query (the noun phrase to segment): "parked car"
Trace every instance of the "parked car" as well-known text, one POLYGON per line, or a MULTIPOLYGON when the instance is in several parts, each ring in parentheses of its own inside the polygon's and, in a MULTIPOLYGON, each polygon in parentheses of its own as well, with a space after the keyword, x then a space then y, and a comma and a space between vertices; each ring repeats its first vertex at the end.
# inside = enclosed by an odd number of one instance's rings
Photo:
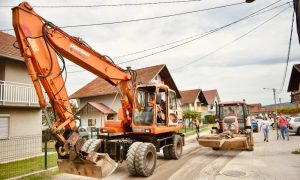
POLYGON ((252 120, 252 126, 253 132, 258 132, 259 130, 258 124, 256 120, 252 120))
POLYGON ((300 135, 300 116, 298 117, 291 117, 289 121, 289 132, 292 133, 297 133, 295 134, 300 135))
POLYGON ((86 140, 89 139, 97 139, 98 132, 98 128, 97 128, 93 126, 90 126, 86 127, 79 127, 78 129, 80 137, 81 137, 86 140))

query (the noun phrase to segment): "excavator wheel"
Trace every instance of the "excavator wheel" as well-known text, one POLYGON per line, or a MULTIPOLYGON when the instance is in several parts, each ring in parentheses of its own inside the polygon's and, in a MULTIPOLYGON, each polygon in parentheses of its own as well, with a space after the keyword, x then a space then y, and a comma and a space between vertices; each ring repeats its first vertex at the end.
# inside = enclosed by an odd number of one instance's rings
POLYGON ((151 143, 143 143, 138 146, 137 152, 135 156, 135 168, 138 175, 146 177, 152 175, 155 169, 157 157, 156 154, 156 150, 155 146, 151 143))
POLYGON ((87 152, 90 153, 94 151, 94 152, 98 152, 99 148, 100 150, 102 140, 100 139, 94 139, 88 148, 87 152))
POLYGON ((170 150, 170 146, 166 146, 168 147, 164 147, 163 150, 163 154, 165 159, 171 159, 170 150))
POLYGON ((137 172, 135 168, 135 160, 136 154, 139 146, 140 144, 141 146, 142 142, 134 142, 129 148, 129 150, 128 150, 126 159, 127 163, 127 167, 130 174, 136 176, 137 174, 137 172))
POLYGON ((85 142, 83 146, 82 145, 81 151, 88 153, 89 147, 92 143, 94 140, 95 139, 90 139, 86 141, 85 142))
POLYGON ((182 153, 182 149, 183 145, 182 137, 179 135, 175 135, 173 139, 173 145, 171 146, 169 146, 170 157, 173 159, 177 160, 181 157, 182 153))

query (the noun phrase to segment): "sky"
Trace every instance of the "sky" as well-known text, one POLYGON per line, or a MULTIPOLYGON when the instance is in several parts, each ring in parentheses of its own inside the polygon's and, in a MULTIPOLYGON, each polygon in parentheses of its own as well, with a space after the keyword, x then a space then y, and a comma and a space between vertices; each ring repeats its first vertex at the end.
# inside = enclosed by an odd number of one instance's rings
MULTIPOLYGON (((257 0, 251 4, 245 3, 221 8, 165 18, 135 22, 71 28, 63 28, 67 33, 73 36, 80 37, 101 54, 111 56, 115 63, 124 68, 130 66, 134 69, 161 64, 166 64, 178 88, 184 90, 200 88, 204 90, 217 89, 222 101, 240 100, 245 99, 249 103, 261 103, 265 105, 274 103, 272 90, 264 90, 264 88, 273 88, 280 89, 284 75, 287 58, 293 11, 292 4, 288 5, 289 0, 257 0), (267 9, 274 9, 254 16, 198 39, 177 47, 173 47, 187 41, 189 37, 197 37, 201 34, 229 24, 271 4, 278 2, 267 9), (177 43, 128 56, 122 56, 177 41, 177 43), (123 63, 140 57, 144 58, 129 62, 123 63)), ((118 6, 71 8, 43 8, 38 6, 89 5, 100 5, 130 3, 137 3, 171 1, 175 0, 76 0, 66 0, 62 1, 56 0, 47 1, 27 0, 39 15, 58 26, 64 26, 88 24, 95 24, 161 16, 193 11, 243 2, 243 0, 209 0, 134 6, 118 6)), ((68 61, 67 66, 68 76, 66 87, 70 95, 97 77, 93 74, 68 61)), ((295 21, 291 46, 290 57, 284 86, 282 92, 277 94, 277 101, 290 102, 290 94, 287 90, 293 64, 300 64, 300 47, 297 34, 295 21)), ((5 0, 0 0, 0 6, 12 6, 10 7, 0 7, 0 30, 12 29, 12 20, 11 7, 16 6, 23 1, 5 0)), ((14 35, 14 31, 4 31, 8 33, 14 35)))

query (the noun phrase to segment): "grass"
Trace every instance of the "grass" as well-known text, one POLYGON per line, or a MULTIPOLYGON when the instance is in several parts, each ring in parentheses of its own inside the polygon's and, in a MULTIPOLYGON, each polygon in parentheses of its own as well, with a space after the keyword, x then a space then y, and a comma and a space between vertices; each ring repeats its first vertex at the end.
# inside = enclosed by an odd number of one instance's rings
POLYGON ((57 170, 53 171, 50 171, 36 174, 28 176, 21 178, 21 180, 39 180, 43 179, 44 180, 44 179, 49 180, 53 178, 53 176, 58 175, 59 173, 59 171, 57 170))
MULTIPOLYGON (((196 134, 196 128, 189 128, 187 127, 186 129, 184 128, 177 132, 185 134, 185 136, 190 136, 196 134)), ((205 127, 201 127, 200 132, 205 131, 211 129, 211 127, 214 125, 209 124, 209 125, 205 127)))
MULTIPOLYGON (((0 179, 5 179, 22 175, 36 171, 45 169, 44 168, 44 156, 37 156, 39 157, 35 157, 22 160, 18 161, 10 162, 11 163, 0 164, 0 179)), ((56 153, 48 155, 48 168, 53 167, 57 165, 57 154, 56 153)))

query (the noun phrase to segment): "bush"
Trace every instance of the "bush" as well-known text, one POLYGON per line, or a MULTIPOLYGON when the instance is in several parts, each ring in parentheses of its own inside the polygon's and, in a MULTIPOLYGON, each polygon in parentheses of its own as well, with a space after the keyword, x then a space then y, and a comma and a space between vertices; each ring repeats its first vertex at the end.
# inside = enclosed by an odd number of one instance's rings
POLYGON ((205 120, 208 124, 212 124, 215 123, 215 115, 207 115, 205 116, 205 120))
POLYGON ((299 108, 295 107, 288 107, 284 108, 279 108, 277 109, 278 113, 286 114, 291 115, 295 115, 300 113, 300 108, 298 107, 299 108))

